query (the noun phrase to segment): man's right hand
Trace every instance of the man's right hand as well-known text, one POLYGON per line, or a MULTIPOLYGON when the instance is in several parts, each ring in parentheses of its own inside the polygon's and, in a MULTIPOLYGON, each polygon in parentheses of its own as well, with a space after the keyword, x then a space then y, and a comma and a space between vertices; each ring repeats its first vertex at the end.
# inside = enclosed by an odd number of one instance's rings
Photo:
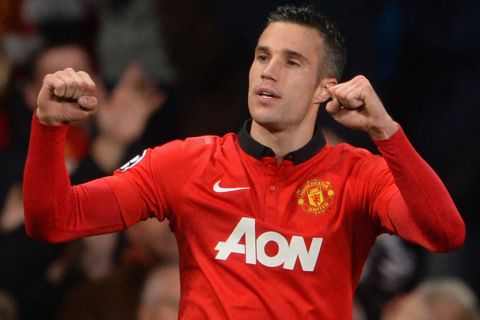
POLYGON ((40 122, 47 125, 60 125, 84 119, 95 113, 97 109, 98 101, 94 94, 95 88, 95 84, 88 73, 81 71, 74 71, 71 67, 64 70, 55 72, 55 73, 46 75, 43 81, 43 84, 38 96, 36 113, 40 122))

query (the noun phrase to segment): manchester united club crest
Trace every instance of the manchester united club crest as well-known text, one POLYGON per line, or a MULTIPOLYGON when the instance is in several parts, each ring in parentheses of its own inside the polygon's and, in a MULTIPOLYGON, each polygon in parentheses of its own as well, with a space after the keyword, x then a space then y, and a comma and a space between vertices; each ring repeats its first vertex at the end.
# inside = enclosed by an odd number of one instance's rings
POLYGON ((331 182, 322 180, 317 178, 315 178, 307 181, 297 192, 297 203, 305 212, 317 215, 318 214, 323 214, 332 207, 335 193, 332 187, 331 182))

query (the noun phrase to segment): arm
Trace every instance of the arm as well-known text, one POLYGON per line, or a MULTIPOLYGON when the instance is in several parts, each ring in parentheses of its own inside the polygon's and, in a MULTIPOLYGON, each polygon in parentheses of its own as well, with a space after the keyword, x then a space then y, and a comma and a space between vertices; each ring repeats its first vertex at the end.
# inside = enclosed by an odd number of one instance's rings
POLYGON ((117 231, 124 227, 116 199, 106 182, 102 180, 96 180, 84 185, 71 187, 64 159, 64 147, 65 137, 68 127, 62 124, 84 119, 95 112, 97 105, 97 100, 94 94, 95 85, 87 73, 75 72, 71 68, 46 76, 38 100, 38 108, 33 120, 31 138, 24 176, 24 201, 25 221, 27 233, 35 238, 55 242, 65 241, 83 236, 117 231))
POLYGON ((401 129, 387 140, 374 140, 378 148, 388 165, 399 191, 390 199, 387 212, 382 221, 385 228, 407 240, 415 242, 432 251, 437 252, 451 250, 459 247, 463 244, 465 236, 465 228, 464 223, 447 190, 440 179, 432 169, 419 155, 411 145, 401 129))
POLYGON ((332 101, 327 104, 327 110, 337 122, 349 128, 362 130, 368 133, 374 141, 387 163, 388 167, 392 174, 399 191, 390 198, 385 212, 379 212, 380 223, 389 231, 397 234, 403 238, 417 243, 432 251, 444 251, 456 248, 463 244, 465 236, 465 227, 462 219, 444 185, 435 173, 413 148, 396 122, 389 116, 380 100, 367 79, 361 75, 349 81, 328 88, 332 101))

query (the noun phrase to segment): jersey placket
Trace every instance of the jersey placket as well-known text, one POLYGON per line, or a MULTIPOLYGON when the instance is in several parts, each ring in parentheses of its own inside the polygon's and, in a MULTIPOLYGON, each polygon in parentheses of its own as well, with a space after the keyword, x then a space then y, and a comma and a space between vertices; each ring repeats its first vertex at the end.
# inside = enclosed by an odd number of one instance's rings
POLYGON ((283 165, 277 165, 275 158, 264 158, 265 170, 265 217, 264 215, 265 220, 269 222, 273 222, 278 220, 278 206, 279 202, 280 186, 279 182, 278 177, 279 172, 283 169, 283 165))

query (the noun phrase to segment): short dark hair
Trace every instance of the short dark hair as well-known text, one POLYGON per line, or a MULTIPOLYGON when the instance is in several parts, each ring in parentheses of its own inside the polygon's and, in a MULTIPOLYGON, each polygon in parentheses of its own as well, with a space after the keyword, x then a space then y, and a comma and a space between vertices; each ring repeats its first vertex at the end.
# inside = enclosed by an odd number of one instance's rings
POLYGON ((346 46, 345 39, 341 34, 333 22, 324 16, 320 14, 311 6, 304 6, 298 7, 291 5, 287 5, 279 7, 268 16, 267 27, 270 23, 277 22, 289 22, 312 28, 318 31, 324 40, 325 55, 327 64, 323 63, 319 72, 327 76, 336 78, 338 81, 341 77, 346 63, 346 46))

